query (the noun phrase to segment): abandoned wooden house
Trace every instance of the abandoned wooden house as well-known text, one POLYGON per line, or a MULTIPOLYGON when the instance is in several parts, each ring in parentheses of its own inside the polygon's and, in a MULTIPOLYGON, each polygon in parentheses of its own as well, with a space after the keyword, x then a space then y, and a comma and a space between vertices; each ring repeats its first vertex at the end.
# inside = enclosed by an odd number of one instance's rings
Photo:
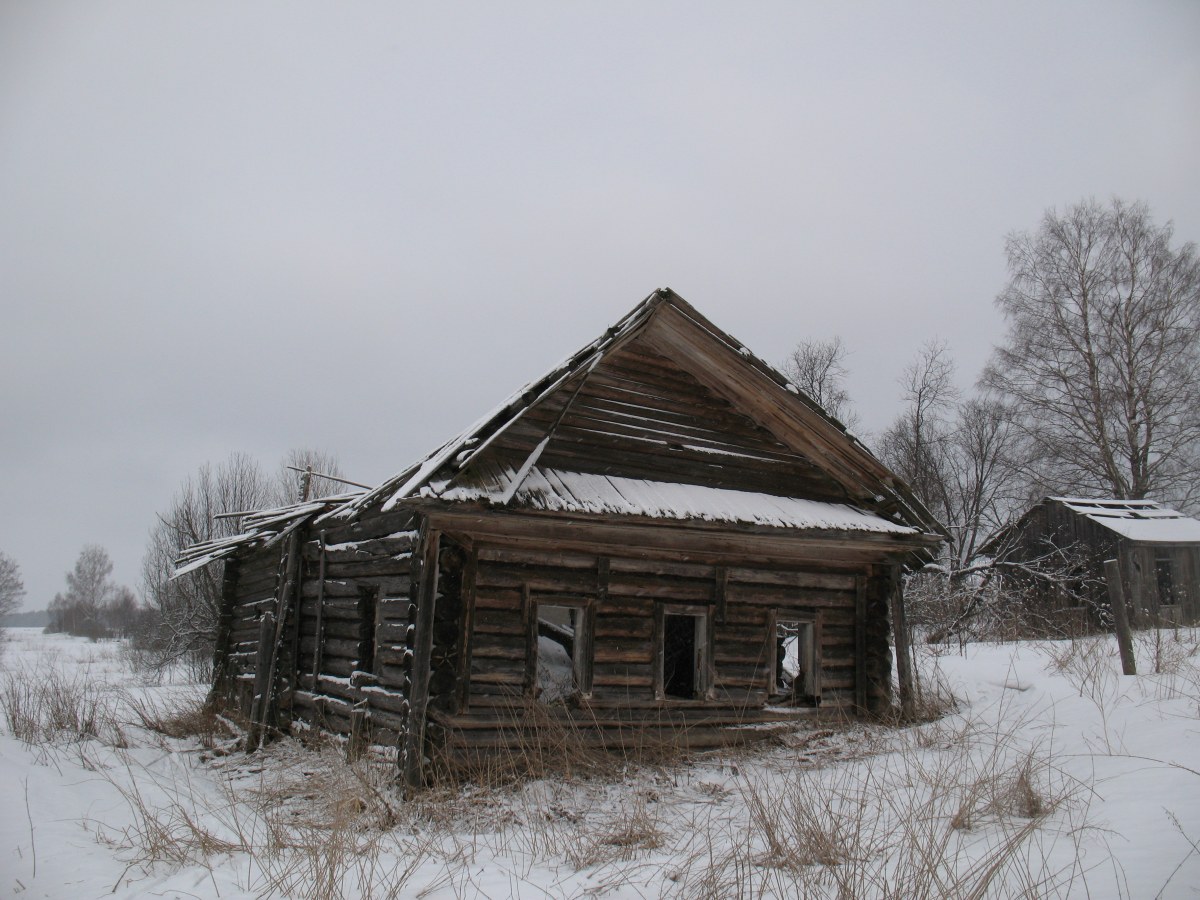
POLYGON ((419 782, 427 758, 457 758, 522 742, 522 710, 586 724, 593 741, 612 747, 657 735, 691 746, 716 745, 740 727, 875 709, 890 702, 890 608, 899 606, 902 570, 928 560, 942 529, 905 486, 858 441, 777 372, 667 289, 656 291, 600 337, 445 445, 382 485, 352 499, 321 500, 251 517, 239 537, 192 548, 179 562, 181 571, 224 559, 224 605, 217 650, 216 687, 255 722, 271 726, 298 719, 347 735, 368 728, 375 743, 397 742, 407 778, 419 782))
POLYGON ((1192 623, 1200 619, 1200 521, 1149 500, 1092 499, 1048 497, 1034 505, 1015 523, 1002 530, 985 545, 984 552, 1054 576, 1029 580, 1038 604, 1050 621, 1066 626, 1105 627, 1109 619, 1109 587, 1105 580, 1104 560, 1118 560, 1123 593, 1133 624, 1192 623))

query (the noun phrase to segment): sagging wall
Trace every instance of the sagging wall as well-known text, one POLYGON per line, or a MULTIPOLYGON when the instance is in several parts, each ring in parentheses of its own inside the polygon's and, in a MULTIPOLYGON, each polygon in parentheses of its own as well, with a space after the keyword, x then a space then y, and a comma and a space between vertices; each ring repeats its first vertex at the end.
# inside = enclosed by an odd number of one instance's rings
POLYGON ((217 649, 215 687, 248 719, 275 726, 295 717, 334 732, 349 734, 369 723, 374 741, 394 744, 406 723, 411 654, 413 543, 412 514, 366 517, 352 525, 318 530, 310 527, 267 547, 254 549, 226 564, 223 614, 217 649), (256 710, 254 697, 267 691, 266 673, 275 674, 274 703, 265 711, 256 710), (296 586, 288 593, 288 553, 298 553, 296 586), (281 614, 285 617, 282 630, 276 624, 281 614))

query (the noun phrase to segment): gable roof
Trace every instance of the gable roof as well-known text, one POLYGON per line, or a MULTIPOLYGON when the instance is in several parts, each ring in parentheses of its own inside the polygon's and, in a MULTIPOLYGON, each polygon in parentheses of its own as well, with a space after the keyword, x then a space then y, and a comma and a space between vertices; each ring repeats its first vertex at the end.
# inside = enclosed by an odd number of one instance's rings
MULTIPOLYGON (((839 518, 846 530, 892 530, 946 533, 910 490, 839 423, 775 369, 709 321, 669 288, 653 292, 605 333, 520 390, 459 435, 371 491, 320 517, 345 519, 375 505, 386 511, 405 501, 423 497, 454 501, 481 499, 502 505, 534 501, 535 508, 633 510, 674 518, 711 518, 726 521, 758 521, 764 516, 792 527, 829 527, 828 523, 839 518), (606 479, 538 464, 572 404, 589 378, 634 345, 665 359, 758 430, 751 439, 764 449, 745 452, 794 465, 807 465, 836 491, 841 502, 808 501, 807 514, 778 516, 779 504, 795 498, 759 494, 774 511, 754 510, 726 495, 753 493, 688 484, 687 516, 679 513, 681 505, 650 504, 624 496, 634 480, 641 483, 640 492, 661 492, 671 482, 610 476, 606 479), (522 449, 516 464, 497 464, 495 450, 506 443, 510 453, 514 444, 522 449), (563 486, 566 478, 577 488, 563 486), (558 487, 546 488, 556 478, 558 487)), ((700 443, 682 446, 662 438, 663 449, 719 455, 730 451, 700 443)))

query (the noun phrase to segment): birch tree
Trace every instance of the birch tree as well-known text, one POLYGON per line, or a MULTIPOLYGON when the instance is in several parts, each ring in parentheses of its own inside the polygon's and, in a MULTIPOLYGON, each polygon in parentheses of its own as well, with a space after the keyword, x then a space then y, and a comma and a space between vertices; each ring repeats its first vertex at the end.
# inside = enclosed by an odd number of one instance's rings
POLYGON ((1187 506, 1200 500, 1200 274, 1194 243, 1172 246, 1172 225, 1156 226, 1145 204, 1114 200, 1106 207, 1089 200, 1060 213, 1048 210, 1036 232, 1013 234, 1007 241, 1009 283, 995 300, 1008 322, 1008 332, 985 371, 981 383, 1010 406, 1027 449, 1027 474, 1036 492, 1110 496, 1121 499, 1153 497, 1187 506))

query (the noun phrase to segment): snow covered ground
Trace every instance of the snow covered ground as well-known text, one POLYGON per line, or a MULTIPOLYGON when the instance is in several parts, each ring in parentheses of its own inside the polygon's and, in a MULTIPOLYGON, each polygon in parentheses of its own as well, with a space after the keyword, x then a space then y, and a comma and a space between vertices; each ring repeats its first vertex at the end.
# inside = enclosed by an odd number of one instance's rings
POLYGON ((346 765, 337 743, 285 740, 252 757, 232 750, 223 736, 173 738, 147 727, 203 696, 203 686, 181 679, 156 685, 137 675, 118 646, 11 628, 0 658, 0 888, 7 896, 56 898, 427 897, 918 897, 922 896, 1189 897, 1200 894, 1200 633, 1189 629, 1138 636, 1139 677, 1122 677, 1112 640, 968 645, 924 657, 927 690, 952 691, 959 709, 927 725, 903 729, 874 725, 801 732, 757 749, 698 756, 674 766, 625 765, 607 779, 563 777, 504 787, 467 786, 402 801, 388 790, 389 764, 376 758, 346 765))

